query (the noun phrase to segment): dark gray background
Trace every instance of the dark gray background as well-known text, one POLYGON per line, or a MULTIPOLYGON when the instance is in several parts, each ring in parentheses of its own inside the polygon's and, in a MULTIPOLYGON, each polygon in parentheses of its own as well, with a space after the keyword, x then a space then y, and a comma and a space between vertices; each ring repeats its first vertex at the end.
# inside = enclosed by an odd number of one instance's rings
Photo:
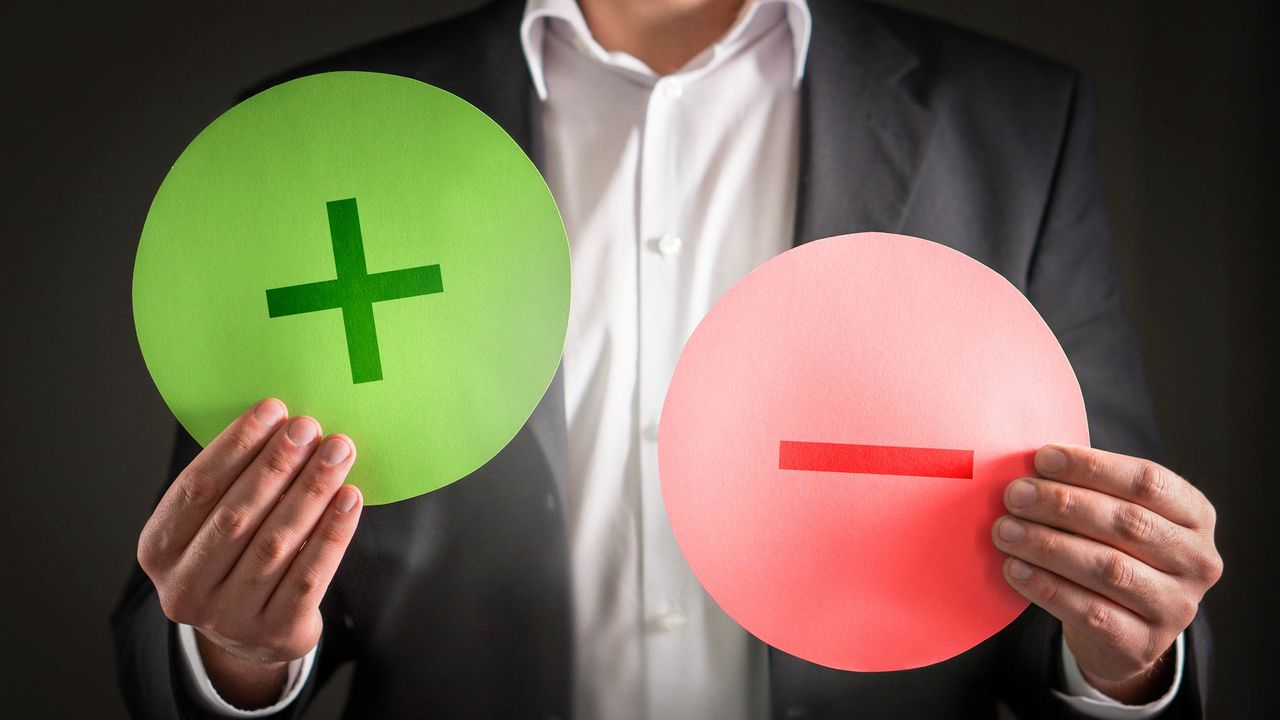
MULTIPOLYGON (((136 242, 152 195, 181 149, 248 84, 293 65, 473 6, 477 1, 370 3, 324 1, 240 2, 104 2, 73 9, 61 3, 5 2, 0 6, 0 123, 0 237, 4 323, 0 519, 0 715, 28 705, 47 717, 121 717, 125 712, 115 686, 107 617, 134 554, 136 536, 165 472, 173 419, 152 385, 136 348, 130 312, 130 277, 136 242)), ((1170 466, 1201 485, 1218 506, 1226 575, 1208 599, 1219 647, 1212 704, 1216 718, 1260 715, 1263 698, 1277 695, 1276 632, 1265 607, 1280 607, 1275 576, 1277 477, 1264 460, 1277 395, 1269 346, 1275 300, 1277 206, 1274 75, 1265 75, 1277 38, 1275 13, 1262 1, 1222 0, 1216 3, 1043 0, 895 0, 901 5, 1012 41, 1084 69, 1099 85, 1102 166, 1128 308, 1138 326, 1170 466)), ((331 717, 341 700, 341 685, 325 693, 315 716, 331 717)))

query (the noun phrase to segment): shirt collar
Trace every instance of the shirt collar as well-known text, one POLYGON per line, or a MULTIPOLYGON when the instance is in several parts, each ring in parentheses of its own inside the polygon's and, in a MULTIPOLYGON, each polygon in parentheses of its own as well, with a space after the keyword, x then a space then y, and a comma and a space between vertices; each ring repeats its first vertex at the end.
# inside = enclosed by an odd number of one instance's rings
MULTIPOLYGON (((647 71, 641 62, 625 53, 606 51, 592 36, 576 0, 527 0, 520 28, 520 39, 531 78, 540 99, 546 100, 547 92, 544 71, 544 42, 548 21, 555 20, 564 22, 583 50, 600 61, 634 70, 647 71)), ((747 0, 730 28, 719 41, 691 61, 681 72, 696 67, 709 67, 757 37, 771 26, 760 22, 762 8, 780 6, 790 27, 794 65, 793 84, 798 85, 802 78, 810 40, 812 20, 806 0, 747 0)))

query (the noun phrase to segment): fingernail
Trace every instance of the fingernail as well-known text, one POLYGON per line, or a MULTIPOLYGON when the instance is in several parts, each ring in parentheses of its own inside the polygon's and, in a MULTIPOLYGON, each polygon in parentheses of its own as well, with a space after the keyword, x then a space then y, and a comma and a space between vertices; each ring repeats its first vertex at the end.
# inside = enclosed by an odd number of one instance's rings
POLYGON ((296 445, 302 446, 310 444, 318 435, 318 427, 314 421, 305 417, 299 417, 293 419, 290 423, 286 432, 289 439, 296 445))
POLYGON ((344 486, 339 492, 335 501, 335 510, 340 513, 345 513, 351 510, 357 502, 359 496, 357 491, 351 486, 344 486))
POLYGON ((1034 484, 1024 479, 1019 479, 1010 484, 1008 491, 1008 501, 1011 506, 1021 508, 1027 507, 1033 503, 1036 497, 1037 492, 1034 484))
POLYGON ((320 458, 321 462, 327 465, 337 465, 344 461, 350 454, 350 447, 346 441, 336 437, 331 437, 324 442, 320 449, 320 458))
POLYGON ((274 426, 285 417, 286 411, 284 406, 280 401, 273 398, 269 398, 260 402, 254 413, 255 419, 267 426, 274 426))
POLYGON ((1008 564, 1008 575, 1019 582, 1025 582, 1032 576, 1033 570, 1031 566, 1020 560, 1015 558, 1011 558, 1008 564))
POLYGON ((1067 458, 1065 454, 1056 448, 1050 447, 1046 447, 1041 449, 1036 455, 1035 462, 1037 469, 1044 473, 1050 474, 1059 472, 1065 469, 1067 465, 1067 458))
POLYGON ((997 531, 1001 540, 1008 543, 1013 543, 1022 539, 1025 534, 1025 526, 1021 523, 1009 517, 1005 517, 1000 522, 997 531))

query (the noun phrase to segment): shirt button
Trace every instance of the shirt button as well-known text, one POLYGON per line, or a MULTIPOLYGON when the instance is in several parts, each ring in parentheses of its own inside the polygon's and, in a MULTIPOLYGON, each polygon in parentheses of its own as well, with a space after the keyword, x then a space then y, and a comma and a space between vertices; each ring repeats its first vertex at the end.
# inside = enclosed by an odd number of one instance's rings
POLYGON ((682 248, 683 242, 681 238, 673 234, 668 233, 663 235, 656 240, 655 245, 658 252, 664 256, 669 256, 677 254, 682 248))
POLYGON ((682 94, 683 89, 681 81, 668 77, 659 80, 656 84, 655 88, 661 95, 669 99, 678 99, 682 94))
POLYGON ((687 623, 687 616, 682 612, 675 610, 667 612, 655 619, 655 626, 659 631, 666 632, 677 630, 684 627, 687 623))
POLYGON ((651 442, 656 442, 658 438, 658 431, 659 427, 657 423, 653 422, 649 422, 643 429, 643 438, 651 442))

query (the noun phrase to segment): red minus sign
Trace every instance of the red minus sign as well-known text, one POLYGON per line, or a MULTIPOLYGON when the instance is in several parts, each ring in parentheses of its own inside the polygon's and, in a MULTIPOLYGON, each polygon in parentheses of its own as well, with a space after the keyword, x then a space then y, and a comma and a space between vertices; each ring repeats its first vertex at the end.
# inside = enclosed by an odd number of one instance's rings
POLYGON ((971 479, 973 474, 973 451, 967 450, 793 441, 782 440, 779 449, 779 469, 793 470, 971 479))

